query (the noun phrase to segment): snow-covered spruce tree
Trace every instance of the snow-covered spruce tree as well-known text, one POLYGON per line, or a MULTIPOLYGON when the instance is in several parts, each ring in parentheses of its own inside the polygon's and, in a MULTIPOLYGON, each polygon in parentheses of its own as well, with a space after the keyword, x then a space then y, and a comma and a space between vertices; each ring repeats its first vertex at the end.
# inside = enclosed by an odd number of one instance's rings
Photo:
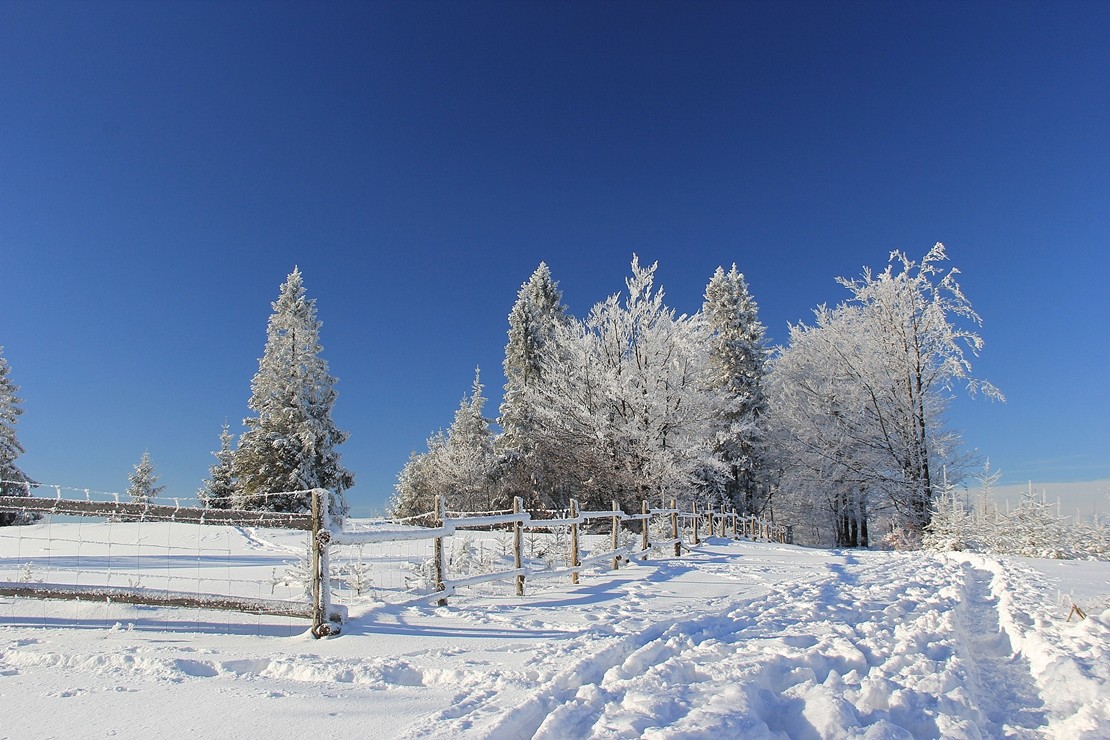
POLYGON ((493 449, 493 434, 489 421, 483 415, 484 399, 478 371, 476 372, 471 394, 462 398, 447 434, 440 432, 429 438, 427 452, 414 453, 399 474, 389 514, 395 518, 410 517, 434 511, 436 496, 443 495, 449 508, 455 511, 488 511, 505 506, 506 502, 498 498, 495 477, 498 461, 493 449))
POLYGON ((128 474, 129 484, 127 494, 134 503, 146 503, 155 498, 164 490, 165 486, 157 486, 158 476, 155 471, 155 467, 148 452, 144 451, 139 463, 135 465, 132 472, 128 474))
POLYGON ((974 514, 960 497, 954 485, 950 483, 945 474, 943 484, 933 502, 930 522, 926 527, 922 542, 924 548, 940 552, 951 551, 981 551, 981 543, 977 540, 976 519, 974 514))
POLYGON ((506 380, 498 422, 502 430, 495 440, 495 449, 501 456, 500 484, 506 496, 522 495, 529 507, 552 504, 551 490, 558 486, 558 473, 552 466, 552 461, 536 444, 536 415, 525 392, 526 388, 543 381, 544 366, 541 360, 543 351, 555 342, 555 333, 568 319, 559 289, 546 264, 541 262, 529 279, 521 287, 508 316, 509 327, 503 369, 506 380))
MULTIPOLYGON (((34 484, 15 463, 16 458, 25 451, 16 435, 16 425, 19 417, 23 412, 21 405, 23 400, 16 395, 19 389, 9 377, 10 367, 0 346, 0 493, 6 496, 27 496, 34 484)), ((23 513, 9 512, 0 512, 0 527, 34 521, 37 517, 23 513)))
POLYGON ((204 506, 209 508, 228 509, 232 507, 237 498, 238 492, 238 486, 232 468, 234 453, 232 446, 233 436, 230 431, 229 425, 225 423, 220 434, 220 449, 212 453, 217 461, 209 467, 210 477, 204 480, 201 487, 198 491, 198 497, 204 506))
POLYGON ((231 468, 240 488, 236 507, 280 511, 306 511, 310 506, 309 489, 322 488, 332 492, 331 511, 343 515, 347 509, 343 492, 353 485, 354 475, 342 466, 336 447, 347 439, 347 433, 337 428, 330 415, 337 395, 326 361, 320 356, 319 328, 314 299, 307 299, 301 273, 296 267, 282 286, 268 323, 266 344, 251 386, 252 394, 247 406, 256 414, 243 420, 247 430, 241 435, 231 468))
POLYGON ((497 500, 494 483, 497 461, 493 447, 493 433, 489 421, 483 414, 485 401, 479 371, 476 370, 470 396, 462 399, 447 434, 446 442, 439 459, 443 467, 442 493, 447 497, 448 506, 455 510, 488 511, 503 507, 506 502, 497 500))
MULTIPOLYGON (((409 459, 399 473, 394 493, 387 514, 393 519, 407 519, 436 512, 436 497, 443 492, 444 467, 441 458, 446 442, 446 435, 441 429, 427 439, 427 451, 422 453, 412 452, 409 459)), ((421 524, 429 524, 431 519, 415 522, 421 524)))
POLYGON ((722 465, 724 475, 709 484, 720 491, 722 499, 744 513, 762 514, 770 493, 765 430, 766 401, 763 388, 764 368, 767 355, 765 328, 758 318, 758 306, 750 294, 744 277, 733 264, 727 273, 719 266, 706 288, 702 314, 709 336, 709 390, 719 396, 713 431, 716 455, 722 465))

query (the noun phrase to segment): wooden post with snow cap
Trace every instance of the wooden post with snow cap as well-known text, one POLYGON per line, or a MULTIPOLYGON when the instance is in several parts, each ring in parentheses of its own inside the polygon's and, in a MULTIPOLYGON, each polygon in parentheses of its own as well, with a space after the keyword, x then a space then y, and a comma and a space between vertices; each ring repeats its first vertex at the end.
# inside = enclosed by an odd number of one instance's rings
MULTIPOLYGON (((443 543, 442 536, 434 538, 433 556, 434 564, 435 591, 442 592, 446 590, 445 580, 445 565, 443 543)), ((434 526, 439 527, 444 526, 445 512, 445 498, 442 494, 435 497, 434 526)), ((436 601, 437 606, 446 606, 448 600, 444 597, 436 601)))
POLYGON ((692 503, 692 509, 693 529, 692 544, 696 545, 700 544, 699 531, 699 524, 700 522, 697 503, 696 501, 692 503))
POLYGON ((672 538, 674 541, 674 556, 677 557, 681 555, 681 546, 680 533, 678 523, 677 500, 672 498, 671 505, 671 526, 672 538))
MULTIPOLYGON (((614 499, 612 502, 613 515, 612 520, 612 550, 616 551, 619 546, 620 518, 619 516, 620 510, 618 502, 614 499)), ((614 554, 612 565, 613 570, 619 569, 620 563, 620 554, 614 554)))
POLYGON ((650 547, 649 536, 649 508, 647 500, 642 500, 642 515, 641 524, 642 532, 641 549, 642 553, 641 560, 648 560, 648 551, 650 547))
POLYGON ((581 564, 579 553, 579 524, 575 521, 578 517, 578 503, 576 499, 570 499, 570 506, 569 517, 572 521, 570 528, 570 564, 572 568, 571 577, 571 583, 575 585, 579 584, 579 573, 577 569, 581 564))
MULTIPOLYGON (((513 524, 514 568, 519 570, 523 567, 522 562, 522 522, 518 519, 513 524)), ((519 574, 515 577, 516 591, 516 596, 524 596, 524 584, 525 578, 523 574, 519 574)), ((515 496, 513 503, 513 514, 520 514, 522 507, 522 500, 520 496, 515 496)))

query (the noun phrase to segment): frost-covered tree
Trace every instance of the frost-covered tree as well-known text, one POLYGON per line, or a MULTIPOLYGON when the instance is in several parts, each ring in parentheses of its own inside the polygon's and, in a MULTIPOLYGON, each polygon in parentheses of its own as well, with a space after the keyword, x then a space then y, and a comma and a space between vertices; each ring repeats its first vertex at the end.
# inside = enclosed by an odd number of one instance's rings
POLYGON ((547 265, 541 262, 528 281, 522 285, 508 317, 509 328, 503 367, 506 382, 498 420, 503 432, 497 439, 498 450, 526 455, 534 447, 535 414, 525 395, 525 388, 542 380, 544 368, 541 358, 544 350, 554 341, 557 328, 567 320, 566 311, 557 283, 553 279, 547 265))
POLYGON ((530 507, 551 503, 551 489, 558 487, 558 472, 546 450, 537 447, 536 415, 525 389, 543 381, 544 366, 542 359, 545 350, 555 342, 558 329, 568 321, 560 292, 547 265, 543 261, 521 287, 508 317, 508 333, 503 369, 506 380, 498 421, 502 431, 495 441, 495 448, 502 458, 499 482, 506 496, 521 495, 530 507))
POLYGON ((158 476, 155 471, 155 467, 148 452, 144 451, 139 463, 135 465, 132 472, 128 474, 129 484, 127 492, 133 502, 138 503, 146 503, 155 498, 166 488, 156 485, 158 481, 158 476))
POLYGON ((476 370, 470 396, 462 399, 447 434, 446 441, 439 459, 443 467, 443 493, 447 498, 448 505, 456 509, 480 511, 487 511, 498 507, 501 502, 495 501, 494 482, 497 461, 493 448, 493 433, 489 421, 483 414, 485 401, 479 371, 476 370))
POLYGON ((337 394, 334 387, 336 379, 329 374, 327 363, 320 355, 319 328, 314 299, 307 298, 300 270, 295 268, 282 286, 268 323, 266 344, 251 386, 252 393, 248 405, 255 415, 243 420, 247 430, 241 435, 231 468, 240 485, 238 507, 279 511, 306 511, 310 505, 308 493, 294 493, 321 487, 332 492, 332 511, 343 514, 347 507, 342 493, 353 485, 354 475, 341 465, 337 448, 349 435, 334 424, 331 414, 337 394))
POLYGON ((232 447, 233 436, 230 431, 229 425, 225 423, 220 434, 220 449, 212 453, 217 460, 209 469, 209 478, 204 480, 201 487, 198 491, 198 497, 206 508, 230 509, 238 497, 238 486, 232 469, 234 454, 232 447))
POLYGON ((792 483, 792 494, 813 498, 816 479, 806 482, 807 471, 829 467, 833 487, 854 495, 835 515, 867 506, 860 524, 865 526, 876 505, 911 539, 919 538, 928 522, 937 485, 936 472, 945 465, 955 472, 958 435, 944 424, 943 416, 956 382, 995 399, 1003 397, 991 384, 971 377, 971 359, 984 345, 975 329, 982 323, 956 281, 958 270, 941 267, 948 257, 938 242, 918 265, 900 252, 892 252, 886 271, 876 275, 866 269, 861 278, 837 280, 852 292, 852 298, 834 309, 818 308, 816 324, 791 328, 790 343, 773 363, 774 409, 777 433, 788 461, 782 489, 792 483))
POLYGON ((966 501, 962 499, 955 487, 944 475, 942 486, 933 500, 931 517, 922 540, 923 547, 936 551, 975 551, 981 549, 980 534, 977 525, 977 518, 966 501))
POLYGON ((389 514, 396 518, 410 517, 434 511, 436 496, 444 495, 449 508, 456 511, 490 511, 506 503, 498 498, 495 480, 498 461, 493 449, 493 431, 483 413, 485 401, 480 376, 477 370, 470 395, 463 397, 446 434, 438 433, 429 438, 427 452, 414 453, 399 474, 389 514))
POLYGON ((762 513, 770 493, 765 430, 766 401, 763 387, 765 362, 767 354, 765 328, 758 318, 758 307, 751 295, 744 277, 733 264, 728 272, 719 266, 706 288, 702 313, 709 336, 709 391, 718 396, 713 432, 715 454, 721 464, 721 474, 710 484, 721 492, 721 498, 741 511, 750 514, 762 513))
MULTIPOLYGON (((399 473, 394 493, 388 511, 389 516, 396 519, 409 519, 434 513, 436 509, 436 496, 443 494, 444 466, 441 459, 446 442, 446 435, 441 429, 427 439, 427 451, 420 453, 413 451, 405 465, 399 473)), ((430 519, 416 523, 429 525, 430 519)))
POLYGON ((634 255, 625 298, 617 294, 594 306, 584 322, 567 322, 556 329, 555 340, 542 350, 543 382, 525 388, 525 394, 536 414, 539 444, 556 461, 571 490, 587 505, 606 505, 613 496, 635 506, 646 495, 657 501, 663 497, 692 495, 698 473, 711 464, 710 423, 713 415, 711 394, 707 393, 705 333, 700 317, 678 316, 663 303, 664 293, 653 285, 657 265, 642 266, 634 255))
MULTIPOLYGON (((22 400, 17 395, 19 388, 9 377, 10 367, 0 346, 0 494, 7 496, 28 496, 30 488, 35 485, 16 464, 15 459, 25 451, 17 437, 16 426, 19 416, 23 413, 22 400)), ((0 526, 4 526, 32 521, 37 518, 24 513, 8 512, 0 512, 0 526)))

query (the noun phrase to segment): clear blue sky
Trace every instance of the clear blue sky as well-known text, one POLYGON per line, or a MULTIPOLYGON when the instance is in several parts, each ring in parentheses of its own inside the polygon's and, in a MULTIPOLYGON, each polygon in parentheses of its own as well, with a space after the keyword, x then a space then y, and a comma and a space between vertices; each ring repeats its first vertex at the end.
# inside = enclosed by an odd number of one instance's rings
POLYGON ((32 2, 0 1, 0 340, 24 399, 22 468, 41 482, 123 491, 132 467, 148 449, 171 495, 191 496, 206 473, 225 418, 238 431, 278 286, 297 264, 322 318, 324 355, 340 382, 334 417, 352 436, 340 451, 359 481, 351 496, 357 512, 383 505, 408 454, 450 419, 479 364, 496 415, 507 315, 519 286, 542 259, 548 262, 575 315, 622 286, 632 252, 654 262, 673 307, 694 312, 715 266, 736 263, 749 281, 774 342, 818 304, 846 297, 833 278, 883 266, 891 248, 921 255, 943 240, 984 323, 985 351, 975 369, 1006 392, 1009 403, 957 402, 951 422, 1013 482, 1110 478, 1110 415, 1107 285, 1110 247, 1110 6, 1104 2, 964 2, 510 3, 32 2))

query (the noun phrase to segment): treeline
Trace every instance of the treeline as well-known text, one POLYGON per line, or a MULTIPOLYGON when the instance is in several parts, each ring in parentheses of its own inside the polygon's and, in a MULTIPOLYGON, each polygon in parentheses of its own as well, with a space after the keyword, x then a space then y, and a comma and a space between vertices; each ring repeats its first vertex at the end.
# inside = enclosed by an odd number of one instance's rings
POLYGON ((585 507, 607 507, 614 498, 629 507, 641 501, 695 500, 793 524, 807 541, 864 547, 882 538, 899 545, 917 546, 932 514, 942 468, 957 476, 963 467, 957 433, 944 425, 943 412, 957 383, 1000 399, 994 386, 971 377, 971 358, 980 350, 979 318, 962 292, 940 243, 918 263, 894 251, 884 272, 839 281, 851 295, 835 308, 818 307, 813 324, 791 326, 788 344, 771 349, 743 274, 719 267, 706 286, 702 310, 693 315, 679 315, 664 303, 664 293, 656 284, 657 265, 644 266, 634 257, 624 291, 597 303, 584 319, 569 315, 548 266, 541 264, 520 290, 511 310, 503 368, 506 382, 496 420, 485 416, 483 388, 478 377, 458 408, 450 428, 430 436, 426 451, 413 454, 399 475, 390 513, 400 518, 430 511, 441 493, 455 511, 508 509, 514 496, 523 496, 530 507, 563 509, 573 497, 585 507))
MULTIPOLYGON (((354 475, 341 464, 337 448, 349 435, 335 426, 330 414, 337 394, 322 351, 314 299, 308 298, 300 271, 296 267, 282 285, 267 326, 267 338, 258 370, 252 380, 248 406, 252 414, 243 420, 245 430, 236 441, 225 423, 215 461, 196 495, 207 507, 302 512, 310 506, 310 489, 321 488, 331 491, 332 511, 343 515, 348 509, 343 493, 353 485, 354 475)), ((37 485, 14 462, 23 451, 14 428, 22 409, 17 387, 9 378, 10 367, 0 353, 0 494, 24 497, 37 485)), ((163 491, 148 451, 128 476, 128 494, 134 501, 147 501, 163 491)), ((0 526, 33 522, 32 515, 0 512, 0 526)))

